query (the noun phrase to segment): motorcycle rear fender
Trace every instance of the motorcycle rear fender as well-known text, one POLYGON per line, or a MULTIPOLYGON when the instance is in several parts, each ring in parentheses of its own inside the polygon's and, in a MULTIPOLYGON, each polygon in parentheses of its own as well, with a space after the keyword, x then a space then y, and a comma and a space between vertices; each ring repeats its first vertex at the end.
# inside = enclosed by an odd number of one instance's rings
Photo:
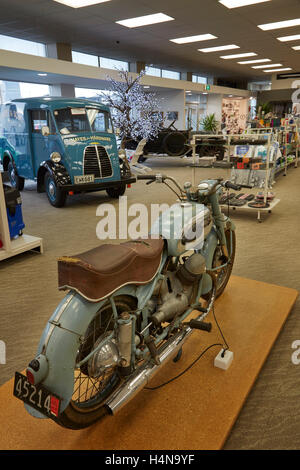
MULTIPOLYGON (((78 349, 80 345, 80 340, 84 335, 90 323, 104 303, 108 300, 107 298, 99 302, 94 303, 85 299, 78 293, 70 291, 60 303, 49 320, 43 333, 40 341, 36 357, 42 355, 46 357, 45 366, 45 375, 41 383, 51 392, 62 398, 60 412, 64 411, 71 399, 73 393, 74 379, 74 368, 78 349)), ((138 308, 142 308, 151 296, 156 283, 160 276, 161 270, 165 262, 167 254, 166 251, 163 255, 160 267, 155 276, 148 284, 139 286, 129 285, 121 288, 112 295, 114 297, 121 295, 126 295, 137 298, 138 304, 138 308)), ((26 410, 33 416, 37 418, 46 418, 46 417, 25 403, 26 410)))

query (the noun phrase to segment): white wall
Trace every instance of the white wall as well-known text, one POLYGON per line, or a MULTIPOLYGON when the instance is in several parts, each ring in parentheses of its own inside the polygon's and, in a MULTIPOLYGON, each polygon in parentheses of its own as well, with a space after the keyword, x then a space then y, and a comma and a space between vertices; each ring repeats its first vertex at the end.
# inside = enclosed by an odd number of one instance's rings
POLYGON ((213 114, 214 112, 216 120, 220 122, 221 122, 222 116, 222 107, 223 95, 221 94, 211 94, 207 95, 207 115, 213 114))
POLYGON ((157 99, 160 101, 160 108, 159 110, 164 112, 164 118, 165 116, 164 124, 166 127, 171 124, 172 121, 166 119, 168 112, 173 111, 178 111, 178 120, 174 123, 175 127, 179 130, 185 130, 185 92, 182 90, 171 90, 173 91, 160 92, 156 92, 157 99))

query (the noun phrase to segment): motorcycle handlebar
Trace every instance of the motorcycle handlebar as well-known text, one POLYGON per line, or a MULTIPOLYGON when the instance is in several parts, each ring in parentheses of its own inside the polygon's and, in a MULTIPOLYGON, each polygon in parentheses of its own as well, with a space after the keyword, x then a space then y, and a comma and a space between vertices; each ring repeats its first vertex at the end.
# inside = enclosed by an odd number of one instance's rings
POLYGON ((156 175, 138 175, 137 178, 137 180, 150 180, 155 181, 156 179, 156 175))

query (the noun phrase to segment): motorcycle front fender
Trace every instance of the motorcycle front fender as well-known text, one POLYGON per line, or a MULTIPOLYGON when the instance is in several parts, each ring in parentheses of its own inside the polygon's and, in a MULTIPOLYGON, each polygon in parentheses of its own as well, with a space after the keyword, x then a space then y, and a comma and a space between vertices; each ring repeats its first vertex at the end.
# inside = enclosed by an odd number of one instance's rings
MULTIPOLYGON (((218 236, 214 226, 211 231, 207 237, 202 248, 201 253, 204 257, 206 262, 206 269, 209 270, 212 266, 214 253, 218 243, 218 236)), ((205 273, 203 276, 202 285, 202 294, 205 294, 211 291, 212 285, 212 281, 209 275, 205 273)))

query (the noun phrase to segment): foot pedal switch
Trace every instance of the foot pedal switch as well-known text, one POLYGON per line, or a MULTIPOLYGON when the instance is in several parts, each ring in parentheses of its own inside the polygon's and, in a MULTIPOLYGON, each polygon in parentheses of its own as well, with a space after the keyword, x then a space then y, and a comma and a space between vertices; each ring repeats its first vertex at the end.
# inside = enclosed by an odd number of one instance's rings
POLYGON ((205 322, 194 319, 193 319, 189 322, 189 326, 193 329, 197 329, 205 331, 210 332, 212 328, 212 324, 210 323, 205 322))

